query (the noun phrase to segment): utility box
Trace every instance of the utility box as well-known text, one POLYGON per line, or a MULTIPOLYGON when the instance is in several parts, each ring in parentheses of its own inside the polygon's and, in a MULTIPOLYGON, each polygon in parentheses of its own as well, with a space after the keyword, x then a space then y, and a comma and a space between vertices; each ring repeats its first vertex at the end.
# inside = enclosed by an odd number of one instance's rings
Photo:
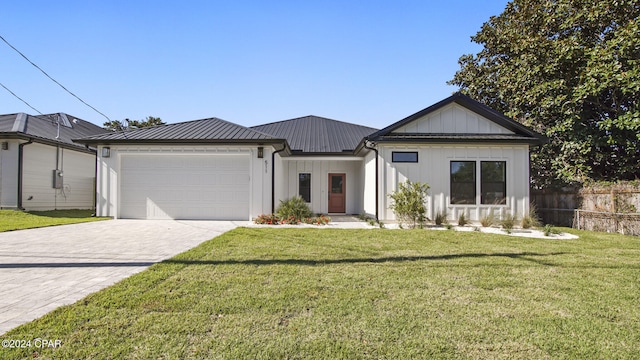
POLYGON ((53 170, 53 188, 56 189, 62 189, 63 187, 63 180, 62 171, 60 170, 53 170))

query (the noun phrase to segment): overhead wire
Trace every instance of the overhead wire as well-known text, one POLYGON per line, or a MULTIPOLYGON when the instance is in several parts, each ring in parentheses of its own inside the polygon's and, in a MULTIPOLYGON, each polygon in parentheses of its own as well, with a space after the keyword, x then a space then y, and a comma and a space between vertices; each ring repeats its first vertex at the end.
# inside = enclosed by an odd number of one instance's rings
POLYGON ((0 81, 0 86, 1 86, 6 90, 12 95, 21 101, 29 107, 41 115, 43 115, 43 116, 45 115, 31 105, 26 101, 17 95, 11 90, 2 83, 0 81))
MULTIPOLYGON (((11 44, 3 37, 0 34, 0 39, 4 42, 15 51, 23 57, 23 58, 40 71, 51 80, 58 85, 68 93, 87 106, 105 118, 109 121, 111 121, 111 119, 103 113, 98 110, 94 107, 86 102, 69 90, 59 82, 52 77, 41 68, 33 62, 26 56, 11 44)), ((29 105, 32 109, 34 108, 29 105)))

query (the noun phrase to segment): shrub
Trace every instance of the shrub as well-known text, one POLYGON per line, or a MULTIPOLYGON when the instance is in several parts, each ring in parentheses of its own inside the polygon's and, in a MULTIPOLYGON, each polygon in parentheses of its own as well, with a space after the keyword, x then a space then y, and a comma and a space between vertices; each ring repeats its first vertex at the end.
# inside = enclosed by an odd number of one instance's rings
POLYGON ((514 215, 510 213, 506 213, 503 217, 501 221, 501 225, 504 230, 508 233, 512 233, 511 232, 517 220, 515 215, 514 215))
POLYGON ((271 214, 260 214, 254 221, 254 223, 259 224, 264 224, 275 225, 280 224, 280 220, 277 215, 271 214))
POLYGON ((526 214, 522 219, 522 223, 521 221, 522 228, 526 229, 533 228, 541 226, 541 225, 537 211, 536 207, 532 204, 530 207, 528 214, 526 214))
POLYGON ((312 217, 312 211, 302 197, 296 196, 284 201, 280 200, 280 205, 276 211, 276 215, 282 219, 288 219, 291 217, 297 219, 298 223, 303 219, 307 218, 312 217))
POLYGON ((466 217, 465 213, 463 212, 459 214, 458 221, 458 225, 460 226, 464 226, 469 223, 468 219, 466 217))
POLYGON ((489 213, 481 217, 480 222, 483 228, 484 227, 488 227, 492 226, 495 222, 495 215, 493 214, 493 210, 490 210, 489 213))
POLYGON ((553 234, 557 235, 561 234, 561 232, 553 227, 554 226, 550 224, 546 224, 543 229, 544 235, 546 236, 550 236, 553 234))
POLYGON ((436 214, 435 218, 434 220, 436 225, 441 226, 439 225, 447 224, 447 213, 445 212, 438 211, 436 214))
POLYGON ((419 226, 422 227, 426 219, 425 215, 426 209, 424 205, 429 187, 427 183, 413 182, 408 180, 404 183, 400 183, 398 186, 398 190, 389 195, 393 202, 390 207, 396 216, 400 225, 404 222, 413 227, 419 226))

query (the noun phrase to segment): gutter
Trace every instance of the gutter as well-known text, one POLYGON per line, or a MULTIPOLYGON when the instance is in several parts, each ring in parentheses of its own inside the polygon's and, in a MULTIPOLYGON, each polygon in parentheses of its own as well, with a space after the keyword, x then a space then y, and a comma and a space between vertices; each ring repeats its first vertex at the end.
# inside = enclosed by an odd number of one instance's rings
POLYGON ((363 144, 364 148, 375 151, 375 157, 376 155, 375 162, 375 217, 376 221, 379 221, 379 154, 377 149, 373 147, 368 146, 367 143, 367 139, 363 144))
POLYGON ((29 141, 25 143, 20 143, 18 149, 18 173, 17 206, 19 210, 25 210, 22 205, 23 180, 23 147, 33 143, 32 139, 29 139, 29 141))
POLYGON ((272 152, 272 157, 271 155, 272 161, 272 173, 271 178, 272 182, 271 201, 271 213, 273 214, 275 211, 275 154, 284 151, 286 148, 286 144, 282 149, 272 152))

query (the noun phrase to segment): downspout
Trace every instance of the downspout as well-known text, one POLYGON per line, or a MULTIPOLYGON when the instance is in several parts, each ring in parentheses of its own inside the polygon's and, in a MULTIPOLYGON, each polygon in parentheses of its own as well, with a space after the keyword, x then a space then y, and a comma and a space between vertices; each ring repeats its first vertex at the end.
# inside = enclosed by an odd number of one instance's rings
POLYGON ((376 148, 368 146, 366 141, 364 142, 364 146, 366 149, 373 150, 375 153, 375 186, 375 217, 376 221, 379 221, 379 156, 378 151, 376 148))
POLYGON ((283 151, 287 148, 284 145, 283 148, 279 150, 272 152, 272 174, 271 178, 272 182, 271 201, 272 205, 271 210, 272 215, 275 211, 275 154, 283 151))
POLYGON ((19 210, 25 210, 22 205, 23 180, 23 147, 27 145, 32 144, 32 139, 29 139, 29 141, 25 143, 20 143, 18 149, 18 188, 17 190, 18 194, 17 202, 17 206, 19 210))

